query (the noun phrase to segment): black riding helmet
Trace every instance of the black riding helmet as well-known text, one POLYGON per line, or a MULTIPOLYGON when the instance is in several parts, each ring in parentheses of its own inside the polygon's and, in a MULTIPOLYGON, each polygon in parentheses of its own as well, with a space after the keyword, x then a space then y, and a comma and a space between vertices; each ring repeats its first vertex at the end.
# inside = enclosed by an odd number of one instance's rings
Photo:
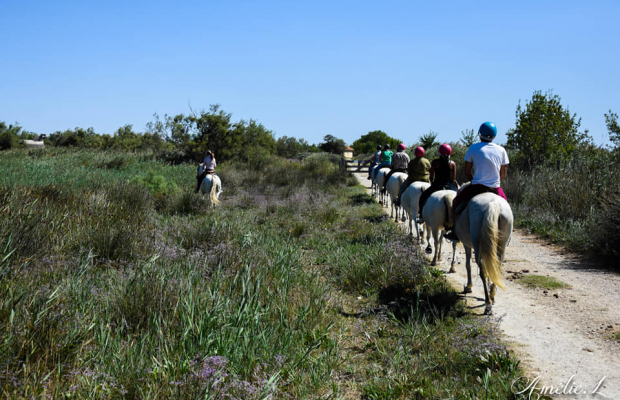
POLYGON ((389 150, 390 149, 390 145, 389 144, 385 144, 384 149, 385 150, 389 150))
POLYGON ((382 146, 380 145, 378 145, 377 148, 377 150, 382 150, 382 146))

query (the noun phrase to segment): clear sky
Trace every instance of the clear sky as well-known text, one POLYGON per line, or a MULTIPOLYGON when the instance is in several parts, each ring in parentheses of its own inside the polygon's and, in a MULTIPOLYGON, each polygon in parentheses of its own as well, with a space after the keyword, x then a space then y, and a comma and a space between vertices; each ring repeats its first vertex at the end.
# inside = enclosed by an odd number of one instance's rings
POLYGON ((219 104, 236 121, 254 119, 279 136, 293 136, 318 144, 327 133, 343 139, 349 144, 370 131, 380 129, 410 145, 431 129, 439 134, 439 141, 459 140, 462 130, 476 128, 484 121, 494 121, 498 127, 500 144, 506 141, 505 131, 514 126, 517 103, 529 100, 535 90, 553 90, 572 113, 576 113, 597 144, 609 144, 604 115, 610 109, 620 114, 620 0, 569 1, 363 1, 314 0, 310 1, 131 1, 97 0, 61 1, 0 0, 0 121, 20 124, 25 130, 46 133, 78 127, 93 127, 97 133, 111 133, 128 123, 141 133, 154 113, 171 115, 209 108, 209 104, 219 104))

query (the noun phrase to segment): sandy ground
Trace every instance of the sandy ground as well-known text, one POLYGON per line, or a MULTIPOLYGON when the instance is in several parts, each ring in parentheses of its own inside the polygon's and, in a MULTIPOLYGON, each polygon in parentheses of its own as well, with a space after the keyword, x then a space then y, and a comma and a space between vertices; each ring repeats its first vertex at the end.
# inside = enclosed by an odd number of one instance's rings
MULTIPOLYGON (((493 308, 493 316, 501 318, 500 325, 506 340, 519 355, 532 381, 538 378, 537 388, 553 386, 553 398, 570 399, 620 399, 620 342, 612 337, 620 332, 620 274, 604 271, 546 242, 519 230, 514 230, 508 249, 503 267, 506 280, 506 290, 498 289, 493 308), (526 288, 518 282, 518 277, 528 274, 550 276, 570 285, 568 289, 547 290, 526 288)), ((442 261, 436 266, 445 272, 449 280, 460 290, 466 283, 465 256, 462 244, 457 247, 457 273, 448 274, 453 247, 444 241, 442 261)), ((474 313, 482 313, 484 309, 484 294, 476 263, 472 265, 473 293, 468 295, 468 308, 474 313)), ((361 184, 370 190, 370 183, 364 174, 355 174, 361 184)), ((537 399, 540 390, 532 393, 531 398, 537 399)), ((403 229, 408 229, 402 222, 403 229)))

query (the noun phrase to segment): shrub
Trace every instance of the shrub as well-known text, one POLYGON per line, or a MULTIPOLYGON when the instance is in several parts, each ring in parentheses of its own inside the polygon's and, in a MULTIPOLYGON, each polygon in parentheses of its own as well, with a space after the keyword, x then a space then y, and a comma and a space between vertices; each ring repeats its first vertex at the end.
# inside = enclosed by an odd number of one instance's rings
POLYGON ((177 185, 173 182, 169 182, 164 176, 150 172, 145 176, 138 176, 133 178, 132 181, 141 185, 149 189, 152 194, 157 195, 172 195, 181 192, 177 185))

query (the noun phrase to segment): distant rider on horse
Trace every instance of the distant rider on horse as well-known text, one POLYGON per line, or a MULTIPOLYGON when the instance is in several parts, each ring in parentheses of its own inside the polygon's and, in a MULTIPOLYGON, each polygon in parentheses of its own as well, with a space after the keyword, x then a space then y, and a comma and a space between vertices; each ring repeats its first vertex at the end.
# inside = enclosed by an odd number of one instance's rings
POLYGON ((397 172, 407 172, 407 168, 410 161, 410 157, 405 151, 405 145, 401 142, 397 147, 397 151, 392 157, 391 166, 390 164, 391 171, 387 175, 384 180, 384 184, 382 190, 385 191, 387 183, 392 175, 397 172))
POLYGON ((374 176, 376 177, 379 170, 384 167, 388 167, 391 165, 392 157, 394 153, 390 150, 390 146, 389 144, 385 144, 379 158, 380 164, 374 167, 374 176))
MULTIPOLYGON (((487 192, 494 193, 507 200, 505 195, 500 186, 500 181, 506 178, 509 161, 508 156, 505 150, 502 146, 492 143, 497 134, 497 129, 494 123, 488 122, 484 122, 480 127, 478 132, 481 142, 472 145, 468 149, 465 155, 464 173, 467 179, 471 180, 471 184, 462 189, 454 199, 449 220, 451 223, 455 221, 455 216, 458 217, 470 199, 479 194, 487 192), (472 167, 475 172, 472 174, 472 167)), ((453 225, 450 230, 444 234, 444 238, 453 241, 458 239, 453 225)))
POLYGON ((370 180, 371 178, 371 173, 375 166, 376 166, 380 163, 382 146, 378 145, 377 147, 377 151, 373 154, 373 158, 371 159, 371 163, 368 170, 368 175, 367 179, 370 180))
POLYGON ((200 190, 200 186, 204 178, 209 174, 215 174, 215 170, 217 163, 214 154, 211 150, 208 150, 206 156, 201 164, 202 168, 202 173, 197 175, 197 185, 195 191, 197 194, 200 190))
POLYGON ((447 186, 455 190, 457 189, 455 184, 456 178, 456 166, 455 162, 450 160, 452 150, 450 146, 445 143, 439 146, 439 151, 440 157, 433 160, 431 164, 430 177, 432 184, 422 194, 419 199, 419 212, 418 223, 423 223, 422 215, 422 210, 429 197, 435 192, 443 189, 447 186))
POLYGON ((418 146, 414 151, 415 158, 408 163, 407 170, 407 178, 400 188, 398 196, 394 203, 395 205, 400 206, 401 197, 404 192, 413 182, 419 181, 430 183, 429 172, 431 168, 431 163, 424 157, 425 151, 423 147, 418 146))

